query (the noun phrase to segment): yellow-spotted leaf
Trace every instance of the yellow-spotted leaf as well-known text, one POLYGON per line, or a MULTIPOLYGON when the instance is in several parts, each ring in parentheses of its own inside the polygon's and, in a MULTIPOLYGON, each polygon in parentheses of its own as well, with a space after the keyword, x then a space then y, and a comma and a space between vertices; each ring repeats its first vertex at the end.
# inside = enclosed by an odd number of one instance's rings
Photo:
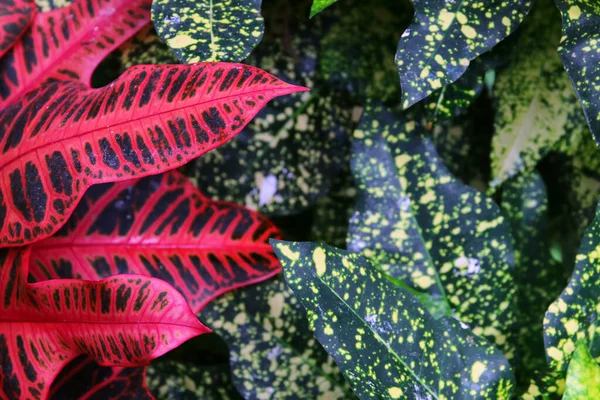
POLYGON ((308 327, 304 310, 282 279, 276 279, 231 292, 212 301, 199 314, 229 346, 233 382, 240 394, 247 399, 346 399, 351 400, 355 398, 336 365, 319 344, 308 327))
POLYGON ((495 91, 498 106, 495 121, 495 133, 492 144, 492 178, 490 186, 494 189, 500 186, 503 182, 521 171, 528 172, 532 171, 538 162, 551 151, 557 149, 560 140, 571 135, 578 125, 573 122, 576 117, 582 114, 576 95, 555 49, 560 39, 560 18, 552 0, 542 0, 537 2, 531 15, 525 23, 514 56, 514 61, 503 71, 499 74, 495 91))
POLYGON ((563 400, 585 400, 600 399, 600 367, 591 355, 584 340, 577 342, 575 351, 568 368, 566 383, 566 391, 563 400))
POLYGON ((261 6, 262 0, 153 0, 152 7, 152 20, 159 35, 171 48, 175 54, 182 62, 193 63, 207 61, 227 61, 236 62, 244 60, 261 40, 264 32, 264 22, 261 13, 261 6))
POLYGON ((405 112, 396 118, 382 107, 371 104, 366 109, 359 126, 354 132, 351 167, 359 192, 359 200, 349 226, 348 249, 366 256, 373 265, 416 290, 428 292, 433 298, 446 300, 459 320, 468 325, 476 334, 486 338, 503 350, 509 359, 514 356, 515 284, 512 276, 513 254, 509 226, 495 203, 480 192, 465 185, 452 176, 437 153, 431 141, 424 136, 424 128, 405 112))
POLYGON ((418 299, 399 286, 395 285, 361 256, 321 244, 271 241, 283 267, 286 280, 307 311, 309 323, 317 338, 334 359, 358 396, 363 399, 509 399, 515 380, 507 361, 501 352, 484 339, 477 336, 450 317, 433 318, 418 299))
POLYGON ((497 44, 517 28, 533 4, 531 0, 466 0, 458 1, 436 0, 413 0, 415 14, 412 22, 400 39, 396 55, 396 63, 400 76, 402 91, 402 106, 407 108, 431 94, 435 90, 454 82, 466 71, 471 61, 497 44))
POLYGON ((590 352, 593 357, 600 357, 600 326, 597 321, 600 309, 600 206, 596 212, 596 217, 584 235, 576 261, 574 270, 569 283, 558 299, 549 306, 544 319, 544 338, 547 360, 552 369, 564 375, 568 366, 577 342, 583 339, 587 341, 590 352))

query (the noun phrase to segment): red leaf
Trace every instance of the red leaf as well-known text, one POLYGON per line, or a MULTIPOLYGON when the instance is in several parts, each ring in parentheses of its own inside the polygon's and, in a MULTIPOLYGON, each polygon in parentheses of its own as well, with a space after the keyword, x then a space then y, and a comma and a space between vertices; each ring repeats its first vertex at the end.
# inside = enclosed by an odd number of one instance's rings
POLYGON ((186 177, 175 171, 138 180, 97 186, 90 189, 66 225, 55 236, 34 244, 31 259, 31 274, 36 281, 58 278, 100 279, 122 273, 133 273, 162 279, 172 285, 185 296, 193 311, 197 312, 213 298, 227 291, 264 280, 281 272, 281 267, 268 242, 269 237, 280 237, 279 231, 268 219, 241 206, 211 200, 202 195, 186 177))
POLYGON ((0 108, 19 100, 24 94, 38 87, 48 80, 71 80, 76 79, 88 86, 94 69, 109 53, 150 22, 150 12, 151 0, 76 0, 70 5, 37 15, 31 28, 25 34, 0 61, 0 108))
POLYGON ((9 246, 29 243, 50 236, 64 223, 87 188, 92 184, 123 180, 155 174, 174 168, 226 142, 239 132, 270 99, 306 89, 288 84, 257 68, 238 64, 216 63, 201 63, 193 65, 161 66, 137 66, 130 69, 109 86, 99 89, 89 89, 79 82, 52 82, 27 95, 24 100, 0 112, 0 218, 0 244, 9 246))
POLYGON ((16 41, 30 24, 36 11, 36 6, 34 0, 3 0, 0 4, 0 58, 4 55, 16 41))
POLYGON ((182 296, 166 283, 157 279, 132 275, 123 275, 95 282, 76 280, 56 280, 30 284, 26 280, 30 248, 0 249, 0 398, 16 399, 21 398, 45 399, 51 382, 62 367, 72 359, 83 353, 89 354, 101 365, 129 366, 144 365, 190 338, 211 331, 198 321, 182 296))

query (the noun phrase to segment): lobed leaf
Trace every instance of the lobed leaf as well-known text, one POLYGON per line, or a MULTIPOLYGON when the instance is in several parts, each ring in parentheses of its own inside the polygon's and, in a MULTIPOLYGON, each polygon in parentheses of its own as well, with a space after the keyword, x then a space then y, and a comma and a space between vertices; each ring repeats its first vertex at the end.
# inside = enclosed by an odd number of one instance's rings
POLYGON ((396 55, 396 64, 399 72, 402 89, 402 107, 407 108, 431 94, 434 90, 439 89, 457 80, 466 70, 472 60, 490 49, 516 29, 532 6, 532 0, 489 0, 483 3, 475 0, 468 0, 451 2, 443 0, 413 0, 415 14, 412 22, 400 39, 396 55))
POLYGON ((3 299, 1 304, 0 333, 0 398, 46 398, 50 384, 62 366, 83 352, 93 357, 101 365, 126 367, 146 364, 152 359, 161 355, 190 338, 211 331, 198 321, 181 295, 173 290, 171 286, 161 280, 133 275, 123 275, 95 282, 76 280, 56 280, 32 284, 26 282, 30 248, 0 249, 0 292, 3 299))
POLYGON ((4 0, 0 6, 0 35, 0 57, 2 57, 25 31, 32 21, 36 12, 35 4, 34 0, 4 0))
POLYGON ((101 89, 90 89, 77 82, 52 82, 29 94, 21 101, 0 112, 0 174, 3 178, 0 187, 0 241, 4 247, 28 243, 50 236, 66 221, 87 188, 93 184, 142 177, 178 167, 229 140, 239 132, 270 99, 305 89, 285 83, 257 68, 236 64, 207 64, 187 66, 138 66, 130 69, 112 84, 101 89))
POLYGON ((309 243, 299 243, 272 241, 275 250, 283 265, 286 279, 306 309, 311 327, 318 339, 332 356, 360 398, 436 398, 459 399, 510 398, 514 379, 507 361, 502 354, 485 340, 460 327, 459 323, 451 318, 443 317, 437 320, 432 317, 415 297, 391 282, 363 257, 324 245, 309 243))
POLYGON ((264 32, 264 22, 260 11, 262 0, 152 0, 152 20, 160 37, 169 45, 177 57, 183 62, 192 63, 208 61, 229 61, 238 62, 244 60, 261 40, 264 32))
POLYGON ((600 398, 600 367, 588 351, 585 341, 578 341, 575 351, 569 365, 567 376, 565 395, 562 400, 586 400, 600 398))

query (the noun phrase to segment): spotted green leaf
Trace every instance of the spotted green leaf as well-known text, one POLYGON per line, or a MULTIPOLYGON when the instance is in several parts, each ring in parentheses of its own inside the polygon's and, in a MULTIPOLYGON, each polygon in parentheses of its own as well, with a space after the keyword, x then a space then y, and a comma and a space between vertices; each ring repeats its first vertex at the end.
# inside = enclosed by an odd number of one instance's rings
POLYGON ((519 43, 514 55, 514 61, 503 71, 499 74, 495 90, 498 106, 495 121, 495 133, 492 144, 492 180, 490 185, 492 189, 499 187, 504 181, 520 172, 531 172, 539 161, 551 151, 556 150, 561 139, 569 137, 578 126, 572 123, 581 112, 577 99, 556 51, 556 46, 560 39, 560 19, 558 13, 551 0, 543 0, 536 3, 530 18, 524 24, 519 43))
POLYGON ((230 369, 228 364, 203 365, 177 362, 172 360, 158 359, 147 368, 146 380, 148 387, 158 400, 192 400, 196 399, 211 400, 241 400, 242 398, 233 386, 230 369))
POLYGON ((531 7, 532 0, 467 0, 457 1, 435 0, 413 0, 415 11, 413 21, 400 39, 396 55, 396 63, 400 76, 402 91, 402 106, 407 108, 428 96, 435 90, 454 82, 466 71, 471 61, 494 46, 517 28, 531 7))
POLYGON ((600 367, 591 355, 586 344, 583 340, 577 342, 576 348, 568 368, 565 394, 562 400, 588 400, 600 398, 600 367))
POLYGON ((502 354, 485 340, 476 336, 452 318, 445 317, 435 320, 415 297, 399 286, 395 285, 361 256, 321 244, 272 241, 275 250, 283 266, 286 280, 306 309, 311 328, 318 339, 335 360, 359 398, 412 399, 428 398, 443 399, 509 399, 514 379, 507 361, 502 354))
POLYGON ((227 61, 236 62, 244 60, 261 40, 264 32, 264 22, 261 13, 261 6, 262 0, 152 0, 152 20, 159 35, 169 46, 182 62, 193 63, 208 61, 227 61))
POLYGON ((233 382, 240 394, 247 399, 263 399, 267 398, 288 399, 350 399, 355 398, 335 364, 315 339, 308 327, 304 311, 296 298, 281 279, 275 279, 260 284, 231 292, 212 301, 201 311, 200 316, 229 346, 233 382))
POLYGON ((334 3, 339 0, 313 0, 313 3, 310 12, 310 18, 314 17, 317 14, 334 3))
POLYGON ((596 211, 596 217, 584 235, 570 281, 558 299, 549 306, 544 319, 544 338, 548 363, 552 369, 563 373, 563 378, 576 344, 578 340, 586 339, 593 357, 600 357, 600 326, 597 321, 600 305, 600 206, 596 211))
POLYGON ((160 38, 152 26, 147 26, 121 46, 119 49, 119 55, 122 67, 122 72, 135 65, 144 64, 177 64, 179 61, 172 51, 160 38))
POLYGON ((558 49, 561 58, 586 115, 587 121, 597 143, 600 143, 600 86, 598 86, 598 76, 600 72, 600 31, 596 28, 600 22, 600 3, 592 0, 556 0, 556 4, 562 13, 562 39, 558 49))
POLYGON ((496 204, 483 194, 455 179, 446 168, 430 140, 425 137, 423 127, 404 113, 396 117, 381 107, 372 104, 367 107, 359 126, 354 133, 352 153, 352 170, 359 192, 359 202, 350 223, 347 249, 365 255, 371 262, 387 274, 404 282, 414 289, 427 292, 435 298, 445 298, 456 315, 478 335, 482 336, 499 346, 510 359, 514 354, 513 330, 515 319, 515 285, 512 276, 513 254, 509 227, 496 204))

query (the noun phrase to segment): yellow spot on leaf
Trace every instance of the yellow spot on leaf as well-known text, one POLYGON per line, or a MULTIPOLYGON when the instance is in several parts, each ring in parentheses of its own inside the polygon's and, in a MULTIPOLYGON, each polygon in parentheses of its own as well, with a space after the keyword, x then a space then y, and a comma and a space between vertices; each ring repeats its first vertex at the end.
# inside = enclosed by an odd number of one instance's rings
POLYGON ((471 370, 471 378, 473 382, 478 383, 483 372, 485 372, 486 368, 485 364, 479 361, 477 361, 473 363, 471 370))
POLYGON ((401 388, 397 387, 392 387, 388 389, 388 393, 392 399, 400 399, 403 394, 403 392, 401 388))
POLYGON ((468 38, 472 39, 476 38, 477 34, 476 30, 471 27, 467 25, 463 25, 461 28, 461 32, 468 38))
POLYGON ((324 250, 320 247, 319 247, 314 250, 313 255, 313 260, 315 264, 316 270, 318 276, 322 276, 326 271, 326 256, 324 250))
POLYGON ((568 12, 570 19, 575 20, 579 19, 581 15, 581 11, 579 7, 577 6, 573 6, 569 8, 568 12))
POLYGON ((168 40, 168 43, 171 48, 178 49, 184 48, 196 43, 197 43, 197 41, 191 37, 187 35, 183 34, 180 34, 171 39, 168 40))

